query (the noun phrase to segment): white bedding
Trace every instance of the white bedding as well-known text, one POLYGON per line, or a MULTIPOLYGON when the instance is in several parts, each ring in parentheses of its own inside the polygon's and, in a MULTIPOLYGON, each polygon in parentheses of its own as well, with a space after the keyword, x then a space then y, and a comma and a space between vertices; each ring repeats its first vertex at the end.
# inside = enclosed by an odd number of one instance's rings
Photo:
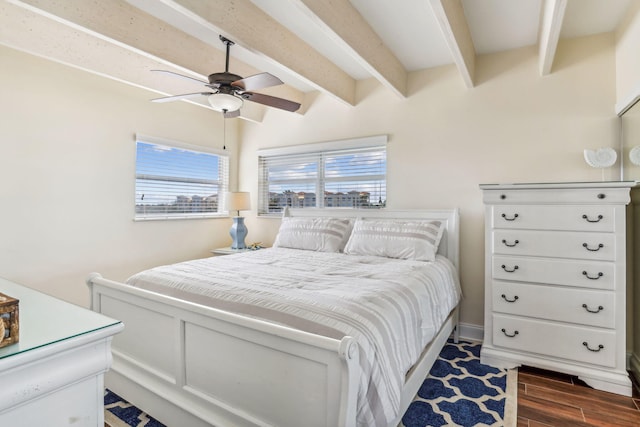
POLYGON ((362 426, 386 425, 398 415, 405 374, 415 362, 460 298, 461 292, 455 268, 445 257, 438 256, 435 262, 411 261, 369 256, 361 256, 280 248, 273 248, 227 256, 207 258, 154 268, 137 274, 127 280, 128 284, 205 305, 268 320, 306 331, 338 339, 348 335, 356 338, 360 348, 360 364, 362 368, 358 398, 358 424, 362 426))

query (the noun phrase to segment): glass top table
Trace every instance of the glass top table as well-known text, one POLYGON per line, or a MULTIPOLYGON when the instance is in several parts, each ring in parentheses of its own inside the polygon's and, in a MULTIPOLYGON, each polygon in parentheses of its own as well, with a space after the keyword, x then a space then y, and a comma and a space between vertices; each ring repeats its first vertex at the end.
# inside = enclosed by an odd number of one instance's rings
POLYGON ((113 319, 79 306, 58 299, 10 281, 0 278, 0 292, 19 300, 19 342, 0 348, 0 360, 78 336, 86 334, 121 323, 120 321, 113 319))

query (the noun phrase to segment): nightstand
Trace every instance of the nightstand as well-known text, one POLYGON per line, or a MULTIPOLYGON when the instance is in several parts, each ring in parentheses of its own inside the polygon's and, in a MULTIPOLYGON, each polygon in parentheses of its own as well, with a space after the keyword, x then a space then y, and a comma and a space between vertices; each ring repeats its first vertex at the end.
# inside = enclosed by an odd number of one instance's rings
POLYGON ((104 375, 111 365, 111 337, 124 329, 122 322, 85 309, 0 278, 0 291, 19 300, 19 342, 0 348, 0 396, 0 426, 30 425, 60 426, 73 424, 99 426, 104 426, 104 375))
POLYGON ((243 249, 233 249, 230 247, 224 247, 220 248, 212 249, 210 252, 216 255, 228 255, 254 251, 259 249, 251 249, 247 248, 243 249))

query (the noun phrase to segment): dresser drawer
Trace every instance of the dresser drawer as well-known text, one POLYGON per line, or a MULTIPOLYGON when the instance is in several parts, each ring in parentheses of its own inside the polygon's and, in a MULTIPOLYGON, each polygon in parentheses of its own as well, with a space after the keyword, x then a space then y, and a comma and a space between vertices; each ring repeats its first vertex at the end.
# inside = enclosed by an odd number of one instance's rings
POLYGON ((539 320, 528 319, 498 314, 493 314, 493 330, 492 336, 494 345, 500 347, 547 356, 608 367, 615 367, 616 345, 616 331, 591 328, 539 320))
POLYGON ((615 300, 613 291, 601 291, 526 284, 510 282, 493 282, 493 299, 492 304, 494 312, 510 314, 607 328, 615 328, 615 300))
POLYGON ((559 206, 541 205, 537 206, 521 205, 497 205, 491 207, 492 228, 521 229, 579 231, 613 232, 615 228, 615 206, 559 206))
POLYGON ((615 234, 609 233, 597 233, 550 231, 510 230, 496 230, 492 231, 493 254, 539 256, 580 259, 614 261, 616 257, 615 244, 615 234))
POLYGON ((526 189, 520 186, 514 188, 491 189, 488 187, 483 190, 483 200, 486 205, 497 204, 518 204, 541 205, 549 204, 556 205, 584 205, 588 204, 601 205, 613 204, 625 205, 630 202, 629 188, 557 188, 552 190, 548 189, 526 189))
POLYGON ((615 264, 609 262, 554 259, 499 256, 495 255, 492 261, 492 278, 502 280, 539 283, 566 286, 571 286, 594 289, 615 290, 615 264))

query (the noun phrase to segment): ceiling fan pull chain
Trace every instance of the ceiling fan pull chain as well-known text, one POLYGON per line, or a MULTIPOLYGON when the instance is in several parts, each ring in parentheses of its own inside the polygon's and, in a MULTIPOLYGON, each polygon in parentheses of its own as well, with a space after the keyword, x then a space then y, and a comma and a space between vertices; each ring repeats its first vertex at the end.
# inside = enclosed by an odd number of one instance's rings
POLYGON ((226 119, 225 114, 227 113, 227 109, 223 109, 223 150, 226 150, 226 119))

